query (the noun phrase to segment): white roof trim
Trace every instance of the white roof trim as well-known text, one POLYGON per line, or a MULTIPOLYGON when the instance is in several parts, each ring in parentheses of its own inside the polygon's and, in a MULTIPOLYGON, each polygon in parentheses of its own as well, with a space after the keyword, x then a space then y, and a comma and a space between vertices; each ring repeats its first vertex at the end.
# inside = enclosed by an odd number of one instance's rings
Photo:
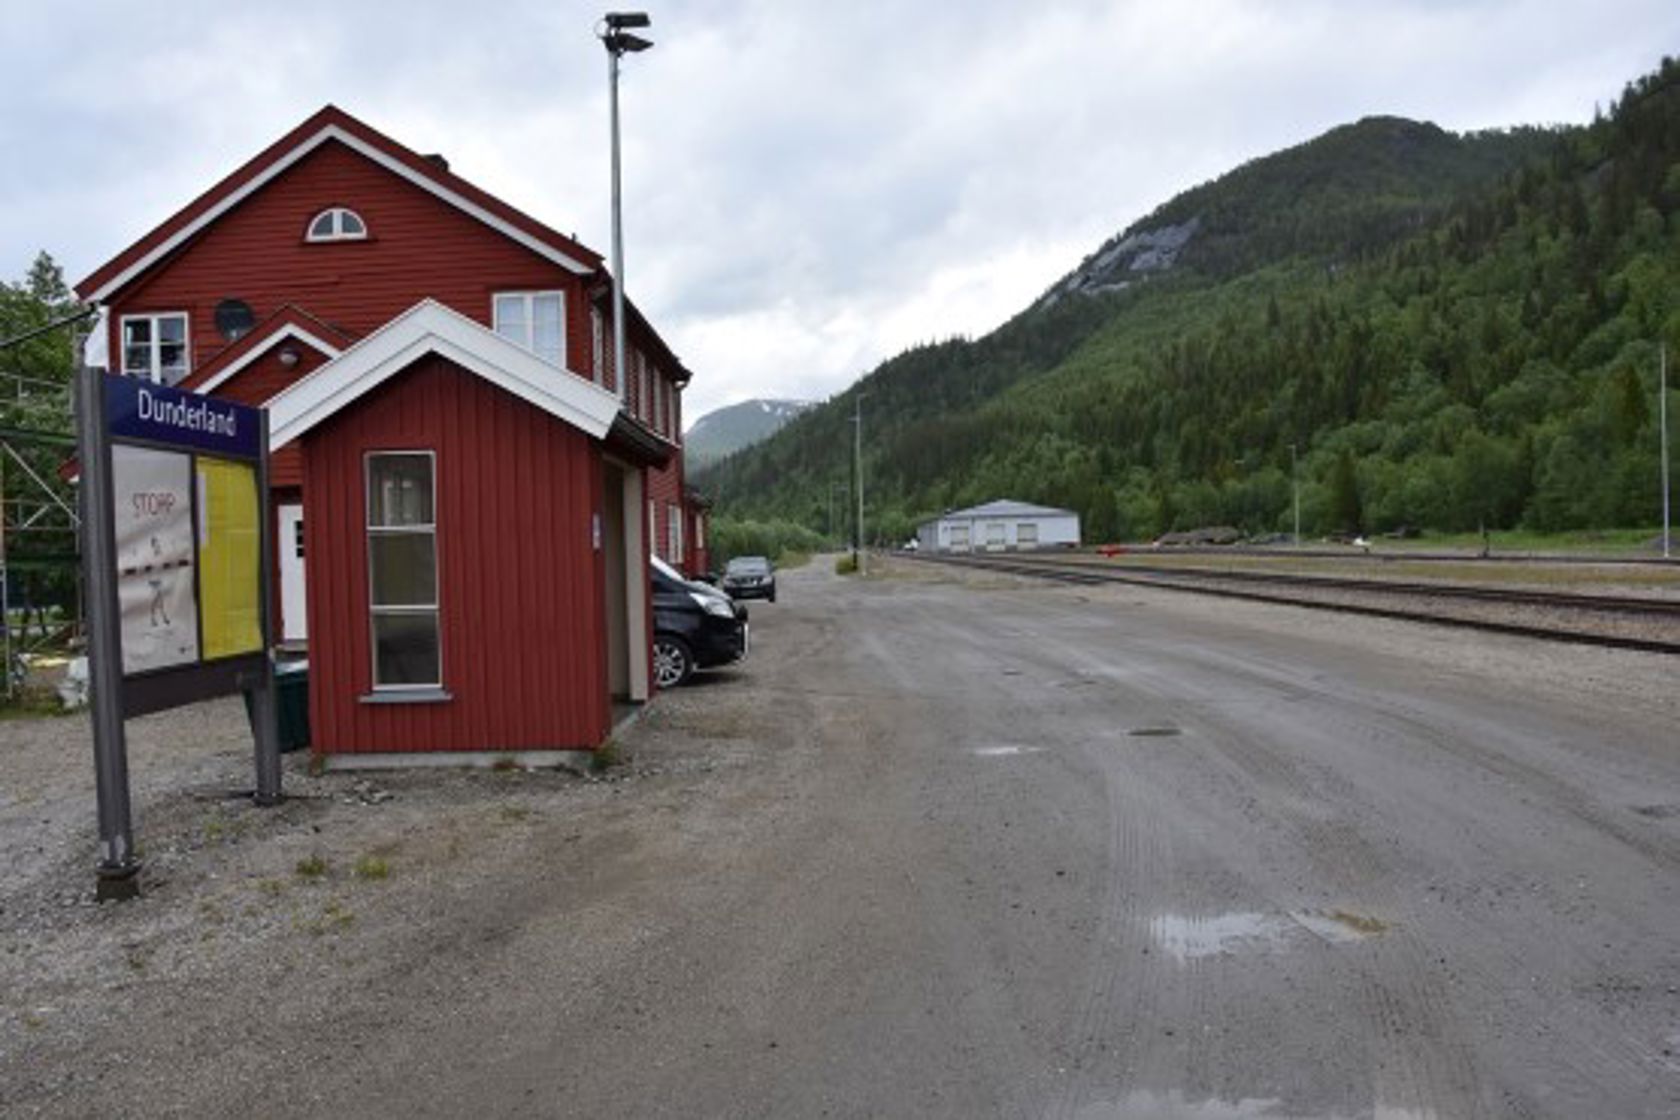
POLYGON ((293 338, 306 344, 329 358, 336 358, 341 352, 339 348, 322 340, 311 333, 293 324, 287 323, 267 337, 256 343, 245 353, 198 386, 193 391, 200 394, 209 393, 271 350, 278 343, 288 338, 293 338))
POLYGON ((622 407, 616 396, 574 372, 554 366, 471 319, 428 298, 269 400, 271 449, 282 448, 430 352, 438 354, 598 440, 605 437, 622 407))
POLYGON ((426 176, 335 124, 328 124, 284 154, 257 175, 233 191, 88 296, 84 302, 99 303, 325 143, 334 139, 397 175, 473 217, 543 257, 578 275, 589 275, 592 271, 589 267, 426 176))

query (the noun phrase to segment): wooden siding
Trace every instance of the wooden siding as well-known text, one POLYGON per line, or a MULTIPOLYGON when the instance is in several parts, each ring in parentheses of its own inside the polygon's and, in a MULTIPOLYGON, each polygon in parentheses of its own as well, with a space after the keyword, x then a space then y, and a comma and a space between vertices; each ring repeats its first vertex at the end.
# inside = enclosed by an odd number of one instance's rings
MULTIPOLYGON (((646 473, 648 498, 654 502, 653 551, 675 567, 686 570, 688 563, 687 556, 670 556, 668 549, 669 539, 670 511, 671 507, 681 508, 684 493, 681 456, 675 454, 664 468, 649 468, 646 473)), ((685 532, 684 546, 685 552, 689 544, 685 532)))
POLYGON ((126 288, 111 304, 111 354, 120 365, 120 316, 159 311, 188 312, 194 370, 228 345, 214 329, 214 307, 224 297, 246 300, 260 320, 289 303, 353 336, 366 336, 428 295, 487 326, 492 325, 492 295, 501 290, 559 290, 565 293, 567 362, 577 372, 588 373, 591 347, 587 292, 580 278, 337 142, 326 143, 210 226, 186 247, 126 288), (304 238, 309 219, 330 206, 349 206, 366 220, 369 239, 309 244, 304 238))
POLYGON ((85 298, 239 189, 244 187, 326 127, 337 127, 402 164, 412 172, 481 207, 540 242, 576 260, 587 268, 599 268, 599 255, 438 165, 433 159, 415 153, 330 103, 232 172, 74 287, 79 296, 85 298))
POLYGON ((602 554, 591 547, 591 517, 598 511, 603 482, 599 450, 586 435, 440 359, 430 355, 304 437, 305 517, 311 669, 310 712, 315 749, 328 752, 548 749, 593 749, 610 731, 602 554), (371 450, 435 450, 436 508, 443 678, 452 699, 442 703, 368 704, 361 701, 372 689, 363 457, 371 450))

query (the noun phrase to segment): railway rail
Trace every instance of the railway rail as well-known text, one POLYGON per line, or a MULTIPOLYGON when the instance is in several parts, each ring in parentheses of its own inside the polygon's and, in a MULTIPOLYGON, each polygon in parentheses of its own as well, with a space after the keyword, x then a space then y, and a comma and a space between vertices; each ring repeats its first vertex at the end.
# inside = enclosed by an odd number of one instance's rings
POLYGON ((1499 586, 1449 584, 1270 572, 1219 570, 1096 561, 1078 555, 1054 559, 1041 557, 901 553, 902 558, 986 570, 1080 585, 1129 584, 1369 616, 1444 625, 1554 641, 1680 655, 1680 598, 1585 594, 1499 586))

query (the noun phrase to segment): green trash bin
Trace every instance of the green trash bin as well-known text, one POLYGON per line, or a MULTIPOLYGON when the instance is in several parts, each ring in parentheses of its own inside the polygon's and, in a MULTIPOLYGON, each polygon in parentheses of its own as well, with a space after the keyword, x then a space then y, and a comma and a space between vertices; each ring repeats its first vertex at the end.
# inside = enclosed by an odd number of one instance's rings
MULTIPOLYGON (((277 735, 279 748, 282 753, 303 749, 311 744, 308 714, 308 660, 278 663, 274 670, 275 701, 277 714, 277 735)), ((255 733, 255 714, 252 692, 246 691, 243 698, 255 733)))
POLYGON ((309 676, 307 659, 276 665, 274 677, 275 685, 279 744, 283 753, 308 747, 311 739, 309 720, 308 691, 309 676))

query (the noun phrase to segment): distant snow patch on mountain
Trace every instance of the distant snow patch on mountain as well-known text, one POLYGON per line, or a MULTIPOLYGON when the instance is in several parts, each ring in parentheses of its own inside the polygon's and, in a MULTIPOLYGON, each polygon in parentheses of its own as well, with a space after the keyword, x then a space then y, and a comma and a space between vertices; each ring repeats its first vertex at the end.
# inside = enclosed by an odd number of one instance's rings
POLYGON ((700 468, 769 437, 792 419, 813 406, 815 402, 780 399, 754 399, 716 410, 697 419, 685 434, 685 462, 690 469, 700 468))

